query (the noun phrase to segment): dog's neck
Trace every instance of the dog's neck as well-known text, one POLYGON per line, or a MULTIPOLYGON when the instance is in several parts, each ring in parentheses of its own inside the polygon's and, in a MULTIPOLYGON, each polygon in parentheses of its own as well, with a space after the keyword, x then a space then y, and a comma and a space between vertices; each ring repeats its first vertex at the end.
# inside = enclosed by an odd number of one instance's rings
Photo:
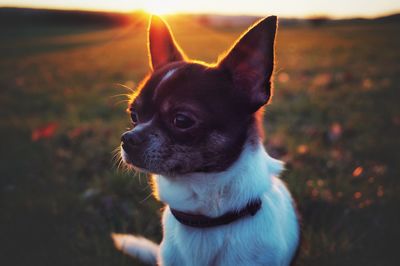
POLYGON ((283 163, 270 157, 265 150, 261 142, 255 144, 246 144, 241 154, 236 162, 225 171, 216 173, 201 173, 189 174, 177 177, 170 177, 158 175, 153 175, 153 180, 155 184, 155 193, 158 198, 172 208, 177 210, 195 214, 200 214, 212 217, 219 216, 229 211, 238 210, 242 208, 250 201, 259 198, 271 188, 272 176, 278 175, 283 170, 283 163))

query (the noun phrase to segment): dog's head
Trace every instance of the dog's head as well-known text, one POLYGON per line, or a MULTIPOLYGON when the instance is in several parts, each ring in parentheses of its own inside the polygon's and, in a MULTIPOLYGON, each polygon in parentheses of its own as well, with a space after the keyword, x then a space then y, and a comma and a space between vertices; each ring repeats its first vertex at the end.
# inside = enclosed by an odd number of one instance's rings
POLYGON ((277 21, 277 17, 269 17, 259 22, 243 34, 240 38, 217 64, 211 65, 188 60, 175 41, 166 23, 158 17, 152 16, 149 28, 149 51, 151 72, 142 82, 128 108, 134 128, 122 134, 121 150, 124 161, 130 165, 148 172, 172 176, 198 172, 217 172, 225 170, 238 158, 245 143, 258 141, 260 135, 257 114, 259 109, 268 102, 271 96, 271 78, 274 62, 274 43, 277 21))

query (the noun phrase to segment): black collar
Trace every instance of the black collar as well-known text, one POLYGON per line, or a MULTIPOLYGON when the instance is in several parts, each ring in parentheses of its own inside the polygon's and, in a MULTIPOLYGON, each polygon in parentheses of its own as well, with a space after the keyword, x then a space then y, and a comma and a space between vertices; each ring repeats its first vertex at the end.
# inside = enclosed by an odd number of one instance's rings
POLYGON ((175 218, 181 223, 188 226, 200 228, 205 228, 219 226, 228 224, 233 222, 239 219, 249 215, 254 216, 258 211, 261 207, 262 203, 260 199, 258 198, 251 201, 243 208, 237 211, 231 211, 224 214, 218 217, 213 218, 208 216, 202 215, 191 214, 179 211, 174 209, 170 209, 175 218))

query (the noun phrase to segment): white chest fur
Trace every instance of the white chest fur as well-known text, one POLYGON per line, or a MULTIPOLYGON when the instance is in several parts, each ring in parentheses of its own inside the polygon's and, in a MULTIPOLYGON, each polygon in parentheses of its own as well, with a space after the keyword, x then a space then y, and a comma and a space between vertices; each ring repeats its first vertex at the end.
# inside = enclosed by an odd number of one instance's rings
POLYGON ((260 142, 256 147, 250 145, 246 146, 239 158, 228 170, 219 173, 193 174, 171 178, 162 176, 154 176, 158 197, 168 205, 163 216, 164 236, 161 246, 161 260, 168 265, 288 265, 298 243, 299 233, 299 228, 291 196, 282 181, 276 177, 283 169, 282 162, 271 158, 266 152, 263 146, 260 142), (206 229, 201 229, 184 226, 175 219, 170 212, 169 207, 182 211, 198 213, 212 217, 219 216, 229 211, 241 209, 250 201, 259 197, 262 201, 262 209, 253 217, 247 217, 228 225, 206 229))

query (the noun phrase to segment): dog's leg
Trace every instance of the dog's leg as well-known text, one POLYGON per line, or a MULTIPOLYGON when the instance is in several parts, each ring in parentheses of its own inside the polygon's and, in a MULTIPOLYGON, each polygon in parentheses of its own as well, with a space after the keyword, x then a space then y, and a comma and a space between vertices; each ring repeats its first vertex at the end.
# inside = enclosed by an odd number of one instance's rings
POLYGON ((159 252, 159 246, 155 243, 149 240, 144 238, 131 235, 123 234, 112 234, 111 236, 117 249, 130 256, 135 257, 141 260, 146 263, 153 265, 157 265, 157 259, 159 252))

